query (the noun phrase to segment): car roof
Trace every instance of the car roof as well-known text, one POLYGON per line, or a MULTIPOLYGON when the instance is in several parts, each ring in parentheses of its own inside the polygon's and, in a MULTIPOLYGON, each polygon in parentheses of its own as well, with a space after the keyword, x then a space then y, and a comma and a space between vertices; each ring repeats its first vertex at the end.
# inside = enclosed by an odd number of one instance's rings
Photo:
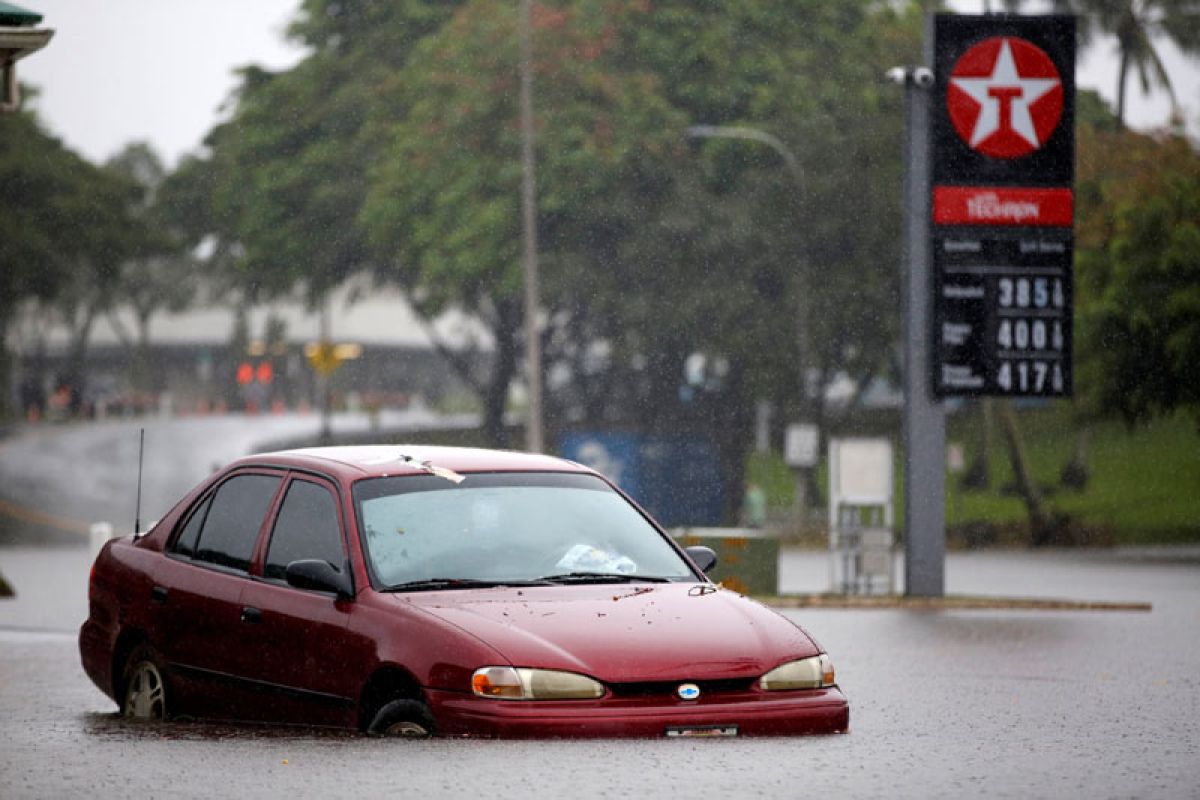
POLYGON ((334 475, 346 480, 427 472, 432 467, 460 473, 499 472, 562 472, 589 473, 593 471, 574 462, 546 455, 492 449, 399 444, 395 445, 377 445, 316 447, 257 454, 238 460, 231 467, 268 464, 308 470, 334 475))

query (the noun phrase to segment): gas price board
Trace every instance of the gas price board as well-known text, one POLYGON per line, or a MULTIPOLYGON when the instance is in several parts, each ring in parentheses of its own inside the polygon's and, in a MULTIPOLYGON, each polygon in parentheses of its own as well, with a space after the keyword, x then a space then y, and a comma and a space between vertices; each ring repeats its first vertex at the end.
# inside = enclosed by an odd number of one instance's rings
POLYGON ((972 394, 1064 396, 1071 392, 1071 237, 1045 232, 1035 235, 1006 235, 963 232, 944 233, 935 240, 934 263, 938 297, 934 322, 940 373, 935 379, 943 394, 972 394))
POLYGON ((935 98, 931 119, 932 145, 933 389, 935 396, 1068 396, 1072 391, 1073 119, 1074 19, 1062 16, 1026 17, 1011 15, 939 15, 935 17, 935 98))

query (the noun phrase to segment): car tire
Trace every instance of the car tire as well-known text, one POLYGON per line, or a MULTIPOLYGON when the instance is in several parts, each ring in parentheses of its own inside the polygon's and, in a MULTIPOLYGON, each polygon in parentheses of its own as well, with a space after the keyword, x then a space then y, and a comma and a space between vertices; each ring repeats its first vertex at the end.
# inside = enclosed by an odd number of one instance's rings
POLYGON ((385 704, 377 712, 367 729, 368 734, 375 736, 405 738, 429 738, 436 733, 434 720, 426 705, 420 701, 409 699, 398 699, 385 704))
POLYGON ((120 712, 125 718, 148 720, 164 720, 168 718, 168 691, 162 668, 155 652, 147 645, 142 644, 135 648, 129 655, 123 673, 120 712))

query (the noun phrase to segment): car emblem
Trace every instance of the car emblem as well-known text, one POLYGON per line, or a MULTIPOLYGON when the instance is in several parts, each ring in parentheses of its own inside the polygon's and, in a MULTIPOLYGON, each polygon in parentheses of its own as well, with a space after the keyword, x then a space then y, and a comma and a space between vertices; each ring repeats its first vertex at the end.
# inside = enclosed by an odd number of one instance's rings
POLYGON ((701 693, 700 689, 696 684, 690 683, 680 684, 676 691, 678 696, 684 700, 695 700, 699 698, 701 693))

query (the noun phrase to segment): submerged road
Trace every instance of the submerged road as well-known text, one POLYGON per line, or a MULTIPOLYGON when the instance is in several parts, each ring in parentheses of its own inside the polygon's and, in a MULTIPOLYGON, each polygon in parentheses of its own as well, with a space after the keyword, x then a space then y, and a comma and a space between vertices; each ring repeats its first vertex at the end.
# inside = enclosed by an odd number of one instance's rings
MULTIPOLYGON (((0 791, 4 798, 156 796, 332 797, 395 794, 424 797, 677 797, 684 794, 725 797, 832 797, 1196 798, 1200 782, 1200 566, 1091 553, 1030 555, 1019 559, 1003 553, 953 556, 948 567, 959 582, 1017 580, 1034 572, 1068 595, 1135 593, 1155 606, 1151 613, 964 611, 951 612, 796 610, 783 612, 813 633, 833 653, 840 683, 853 704, 850 735, 799 739, 696 741, 376 741, 349 734, 194 723, 137 726, 114 717, 115 706, 93 687, 80 669, 73 632, 81 613, 87 558, 84 548, 0 549, 0 560, 17 584, 18 600, 0 601, 0 791), (26 585, 58 587, 26 601, 19 599, 26 585), (44 631, 21 630, 21 604, 44 631), (60 603, 58 618, 46 613, 64 593, 77 599, 60 603)), ((784 558, 818 569, 820 554, 796 552, 784 558)))
MULTIPOLYGON (((808 629, 833 654, 840 684, 852 702, 852 732, 844 736, 791 739, 687 741, 380 741, 342 733, 196 723, 133 725, 115 717, 115 706, 91 685, 79 666, 75 634, 85 613, 89 550, 81 543, 50 547, 0 547, 0 568, 17 589, 17 598, 0 601, 0 798, 86 797, 322 797, 404 795, 426 797, 802 797, 1197 798, 1200 794, 1200 561, 1178 551, 994 552, 951 554, 947 566, 948 589, 954 593, 1151 602, 1152 612, 941 611, 799 609, 782 612, 808 629)), ((821 591, 828 577, 823 554, 788 549, 780 558, 781 589, 786 592, 821 591)), ((11 442, 0 448, 0 462, 12 454, 11 442)))

